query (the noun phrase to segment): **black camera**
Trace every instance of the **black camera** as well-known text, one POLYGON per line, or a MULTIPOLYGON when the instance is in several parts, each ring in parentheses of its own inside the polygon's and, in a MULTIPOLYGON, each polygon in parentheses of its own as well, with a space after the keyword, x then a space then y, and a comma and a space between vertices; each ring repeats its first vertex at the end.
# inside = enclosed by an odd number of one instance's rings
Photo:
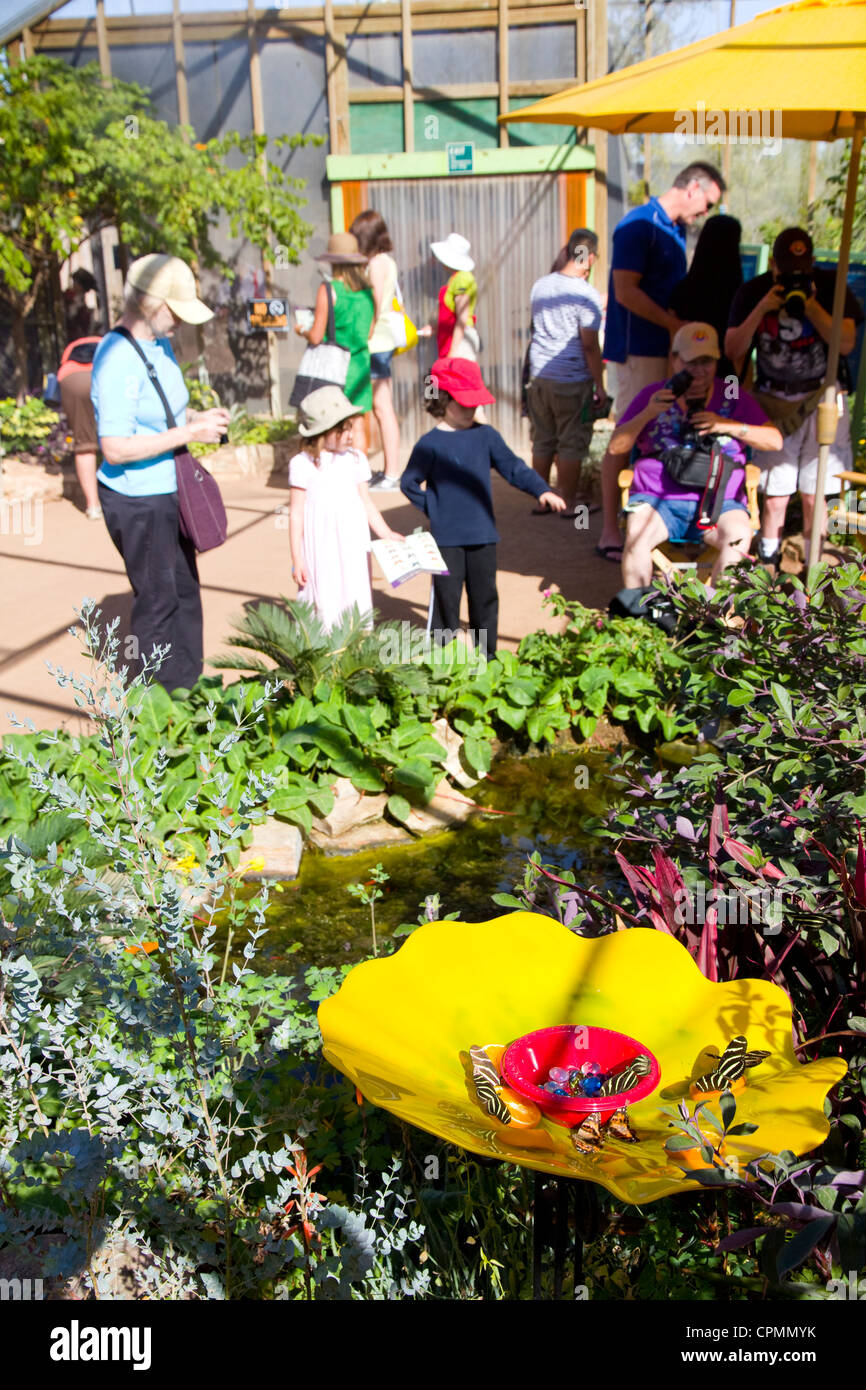
POLYGON ((812 292, 812 278, 810 273, 805 271, 794 271, 780 274, 777 283, 784 289, 784 298, 781 306, 789 317, 800 320, 805 320, 805 305, 812 292))
POLYGON ((689 404, 687 415, 681 422, 679 444, 667 448, 662 454, 662 462, 674 481, 689 486, 703 486, 706 482, 712 455, 712 436, 699 433, 691 417, 706 407, 702 401, 696 401, 689 404))
POLYGON ((675 374, 674 376, 664 383, 665 389, 671 390, 676 398, 682 397, 694 379, 692 374, 689 370, 684 368, 675 374))

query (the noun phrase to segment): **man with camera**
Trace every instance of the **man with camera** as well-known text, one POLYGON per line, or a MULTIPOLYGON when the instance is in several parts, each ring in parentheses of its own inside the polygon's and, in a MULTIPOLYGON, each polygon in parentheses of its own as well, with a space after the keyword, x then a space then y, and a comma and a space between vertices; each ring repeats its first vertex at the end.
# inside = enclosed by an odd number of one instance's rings
POLYGON ((649 585, 652 577, 651 551, 668 539, 704 542, 718 550, 710 578, 711 587, 724 568, 747 554, 752 532, 744 488, 746 448, 762 451, 779 449, 782 436, 750 394, 741 390, 732 399, 726 395, 725 383, 714 376, 720 355, 717 332, 711 325, 697 322, 682 326, 674 337, 672 351, 674 377, 643 387, 627 407, 610 441, 609 451, 623 463, 636 444, 638 452, 630 498, 622 568, 624 586, 630 590, 649 585))
MULTIPOLYGON (((666 192, 629 211, 614 230, 604 341, 604 356, 609 365, 608 378, 615 396, 613 416, 618 423, 626 406, 644 386, 664 378, 671 338, 683 322, 668 307, 674 289, 686 273, 686 229, 708 213, 719 201, 727 186, 714 165, 699 160, 683 169, 666 192)), ((622 545, 617 523, 618 499, 616 483, 617 462, 607 452, 601 466, 603 528, 596 549, 600 557, 618 562, 622 545)))
MULTIPOLYGON (((781 447, 762 460, 765 496, 758 553, 761 560, 777 567, 788 499, 797 489, 801 493, 807 564, 816 490, 818 457, 817 412, 827 366, 827 347, 831 333, 836 271, 818 269, 814 264, 812 240, 806 231, 795 226, 780 233, 773 246, 771 269, 743 285, 733 300, 724 351, 738 366, 755 349, 755 397, 782 434, 781 447)), ((846 397, 841 395, 836 437, 830 450, 825 495, 839 493, 838 473, 851 467, 851 451, 846 397)), ((857 325, 864 315, 853 293, 847 289, 840 347, 840 360, 853 349, 857 325)), ((826 533, 826 502, 822 499, 821 533, 826 533)))

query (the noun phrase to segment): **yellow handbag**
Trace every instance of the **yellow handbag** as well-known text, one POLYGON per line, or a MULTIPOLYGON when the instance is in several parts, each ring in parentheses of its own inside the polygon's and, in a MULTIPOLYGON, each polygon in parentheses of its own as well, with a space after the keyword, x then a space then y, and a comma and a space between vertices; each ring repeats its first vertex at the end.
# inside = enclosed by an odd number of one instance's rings
POLYGON ((415 325, 406 312, 400 288, 396 284, 389 319, 389 327, 396 346, 395 350, 397 354, 407 351, 418 344, 418 333, 415 325))

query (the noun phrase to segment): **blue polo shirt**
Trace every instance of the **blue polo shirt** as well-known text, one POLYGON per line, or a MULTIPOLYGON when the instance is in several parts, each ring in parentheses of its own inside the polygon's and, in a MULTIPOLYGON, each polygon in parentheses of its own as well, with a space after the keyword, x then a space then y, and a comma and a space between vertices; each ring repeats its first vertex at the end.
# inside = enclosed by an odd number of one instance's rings
POLYGON ((614 232, 604 345, 605 360, 624 363, 628 357, 667 357, 670 347, 669 331, 631 312, 618 303, 615 296, 613 270, 626 270, 640 273, 640 288, 661 308, 667 309, 673 289, 686 274, 686 229, 672 220, 656 198, 652 198, 644 205, 632 210, 620 221, 614 232))
MULTIPOLYGON (((129 438, 164 433, 168 428, 164 408, 141 359, 132 346, 122 335, 110 332, 104 336, 94 356, 91 390, 99 437, 129 438)), ((168 452, 149 459, 134 461, 122 466, 103 462, 96 477, 106 486, 130 497, 160 495, 177 492, 174 453, 168 452)), ((145 355, 154 365, 177 425, 184 424, 189 395, 168 337, 154 340, 136 339, 145 355)))

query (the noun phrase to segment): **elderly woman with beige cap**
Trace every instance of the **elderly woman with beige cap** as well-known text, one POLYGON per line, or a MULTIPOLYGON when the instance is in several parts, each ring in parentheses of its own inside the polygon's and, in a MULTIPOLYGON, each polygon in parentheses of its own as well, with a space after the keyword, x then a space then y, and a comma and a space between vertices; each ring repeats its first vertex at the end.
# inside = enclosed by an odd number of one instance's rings
POLYGON ((351 355, 347 376, 341 390, 360 414, 373 410, 373 398, 370 365, 369 338, 375 315, 375 301, 366 271, 367 257, 361 254, 356 236, 345 232, 332 235, 329 239, 326 251, 315 259, 330 267, 330 278, 320 285, 316 299, 313 325, 305 331, 296 325, 296 331, 315 347, 327 339, 329 296, 333 295, 335 340, 339 346, 348 350, 351 355))
POLYGON ((121 555, 135 596, 131 624, 139 661, 149 660, 154 647, 170 648, 157 672, 160 683, 169 691, 193 686, 201 673, 203 661, 201 599, 194 547, 179 531, 175 452, 194 442, 217 443, 227 427, 229 415, 224 409, 188 412, 188 392, 168 338, 180 321, 199 325, 212 317, 212 311, 198 299, 193 272, 180 258, 153 253, 135 260, 128 271, 124 292, 124 310, 117 327, 105 336, 94 357, 91 394, 104 461, 98 473, 99 500, 111 538, 121 555), (177 424, 167 429, 166 414, 150 373, 160 382, 177 424))

